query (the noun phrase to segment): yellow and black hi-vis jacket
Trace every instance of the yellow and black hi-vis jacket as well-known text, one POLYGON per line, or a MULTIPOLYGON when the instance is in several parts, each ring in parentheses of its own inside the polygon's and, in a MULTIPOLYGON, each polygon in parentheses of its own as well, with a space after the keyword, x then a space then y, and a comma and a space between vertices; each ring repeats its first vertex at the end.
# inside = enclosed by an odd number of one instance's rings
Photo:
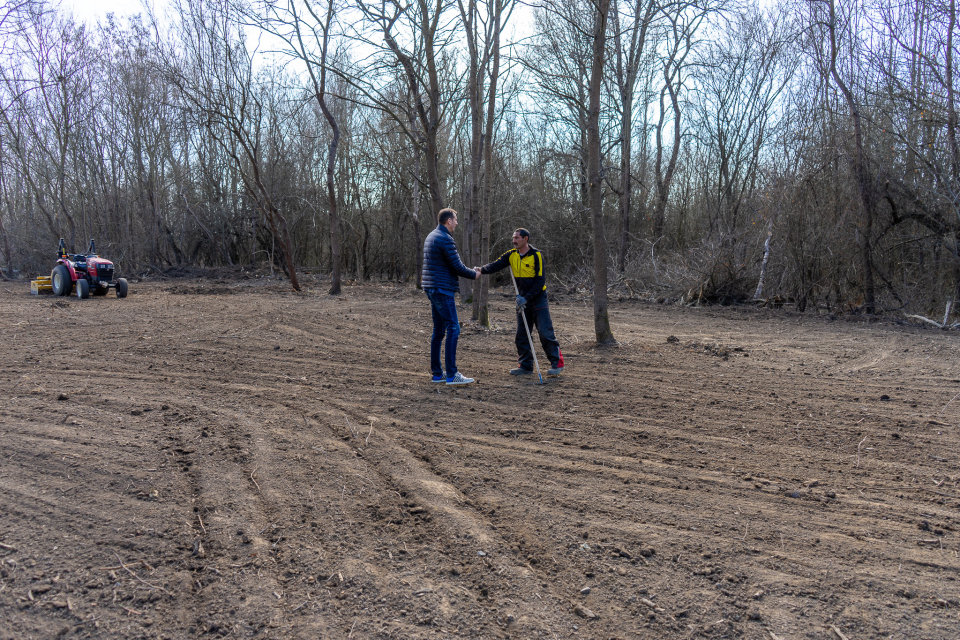
POLYGON ((546 290, 542 253, 533 246, 528 245, 528 252, 522 257, 515 248, 504 253, 495 261, 481 267, 481 274, 488 274, 496 272, 510 266, 514 275, 520 295, 530 300, 546 290))

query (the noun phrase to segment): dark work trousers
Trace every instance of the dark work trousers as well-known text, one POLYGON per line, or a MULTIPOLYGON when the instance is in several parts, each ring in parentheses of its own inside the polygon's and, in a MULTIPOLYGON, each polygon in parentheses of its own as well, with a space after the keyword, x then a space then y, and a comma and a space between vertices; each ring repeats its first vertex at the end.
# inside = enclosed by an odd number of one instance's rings
POLYGON ((446 336, 445 353, 445 376, 451 379, 457 372, 456 353, 460 329, 454 295, 439 289, 424 289, 431 303, 433 326, 433 332, 431 338, 430 364, 433 375, 439 376, 444 374, 441 364, 440 357, 441 345, 446 336))
MULTIPOLYGON (((563 360, 559 344, 555 336, 549 309, 548 297, 546 292, 542 292, 527 302, 524 312, 532 335, 535 330, 539 335, 541 345, 552 367, 563 367, 563 360)), ((520 313, 517 313, 517 321, 516 344, 518 352, 519 367, 528 370, 534 370, 533 354, 520 313)))

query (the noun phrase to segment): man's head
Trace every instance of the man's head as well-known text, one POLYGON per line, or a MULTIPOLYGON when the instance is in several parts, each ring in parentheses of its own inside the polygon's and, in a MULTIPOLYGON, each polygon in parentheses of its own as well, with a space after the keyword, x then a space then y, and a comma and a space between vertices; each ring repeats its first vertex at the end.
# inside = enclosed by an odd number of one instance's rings
POLYGON ((455 229, 458 223, 457 220, 457 212, 451 208, 445 208, 440 211, 438 215, 438 221, 440 225, 444 226, 452 233, 455 229))
POLYGON ((530 236, 529 231, 524 228, 519 228, 514 231, 512 238, 512 245, 521 253, 525 253, 528 247, 529 237, 530 236))

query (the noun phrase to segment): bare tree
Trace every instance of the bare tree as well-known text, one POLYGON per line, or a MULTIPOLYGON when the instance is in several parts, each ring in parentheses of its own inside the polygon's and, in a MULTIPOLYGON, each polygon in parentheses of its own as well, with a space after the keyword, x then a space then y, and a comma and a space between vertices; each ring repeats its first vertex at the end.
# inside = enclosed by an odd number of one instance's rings
MULTIPOLYGON (((450 0, 420 0, 404 5, 398 0, 386 0, 379 5, 357 0, 357 4, 368 23, 377 29, 383 40, 382 45, 364 36, 359 39, 377 47, 381 54, 388 53, 401 68, 414 102, 412 106, 420 129, 420 135, 409 132, 414 143, 422 146, 426 167, 427 185, 435 217, 445 205, 439 166, 440 151, 438 137, 443 121, 443 91, 439 56, 454 32, 444 16, 450 0), (398 35, 401 26, 404 34, 398 35)), ((395 101, 390 100, 388 87, 376 84, 382 77, 381 71, 392 65, 381 57, 372 66, 364 68, 362 74, 343 75, 379 107, 388 111, 401 126, 406 127, 406 119, 401 116, 395 101)))
MULTIPOLYGON (((960 297, 960 150, 957 139, 958 122, 955 85, 958 80, 955 63, 958 23, 956 0, 945 2, 918 1, 909 5, 881 0, 875 6, 882 19, 876 27, 881 45, 871 51, 870 62, 881 89, 873 100, 878 103, 878 112, 873 119, 879 121, 881 129, 872 135, 880 140, 872 146, 898 150, 895 155, 873 159, 879 176, 877 184, 883 183, 880 196, 890 209, 889 223, 878 233, 877 241, 893 235, 894 229, 917 225, 949 250, 953 264, 948 304, 960 297)), ((900 230, 896 235, 898 239, 905 233, 910 237, 910 232, 900 230)))
POLYGON ((810 4, 814 12, 813 27, 824 39, 829 49, 825 52, 817 51, 824 75, 832 78, 844 99, 853 131, 853 150, 848 156, 860 199, 861 215, 858 229, 864 310, 869 314, 875 314, 876 304, 872 250, 873 228, 876 215, 876 191, 873 177, 869 171, 864 147, 863 128, 860 105, 849 83, 849 78, 845 80, 838 63, 841 54, 842 40, 850 26, 851 13, 857 9, 855 4, 845 5, 847 14, 837 15, 835 0, 818 0, 810 4))
MULTIPOLYGON (((412 180, 411 217, 414 230, 415 279, 417 288, 422 288, 422 266, 423 256, 422 249, 421 212, 422 198, 421 194, 422 158, 422 151, 419 144, 415 143, 410 145, 410 151, 413 159, 412 180)), ((408 111, 409 131, 412 139, 420 140, 418 122, 415 110, 411 107, 408 111)), ((408 87, 408 104, 412 106, 417 103, 413 87, 408 87)))
MULTIPOLYGON (((103 192, 94 208, 111 218, 114 231, 106 236, 128 251, 128 261, 138 266, 159 269, 171 264, 181 265, 192 260, 206 247, 218 262, 229 264, 231 259, 226 240, 229 234, 221 232, 226 223, 223 210, 212 211, 202 203, 218 198, 207 189, 196 189, 190 170, 189 136, 180 122, 180 111, 168 98, 172 88, 164 74, 157 72, 160 62, 149 27, 136 17, 125 29, 113 22, 100 30, 101 50, 104 60, 104 81, 114 89, 104 95, 95 113, 99 125, 93 129, 91 157, 104 158, 102 183, 111 187, 92 192, 103 192), (120 181, 129 180, 130 189, 121 188, 120 181)), ((214 158, 208 157, 202 165, 209 179, 214 158)))
MULTIPOLYGON (((491 234, 493 208, 492 189, 494 169, 493 154, 494 131, 501 64, 501 32, 514 6, 512 0, 494 0, 492 39, 491 47, 492 57, 489 75, 489 88, 487 105, 486 129, 484 155, 482 232, 480 262, 484 264, 490 262, 491 234)), ((489 306, 489 277, 482 279, 477 316, 480 326, 490 327, 489 306)))
MULTIPOLYGON (((630 2, 614 0, 611 5, 611 21, 614 43, 615 64, 613 68, 620 108, 620 180, 618 189, 620 237, 617 267, 619 271, 624 272, 630 245, 630 233, 633 183, 632 156, 634 104, 638 78, 645 51, 647 36, 658 10, 658 0, 634 0, 630 2), (621 4, 628 10, 621 11, 621 4)), ((645 102, 641 108, 647 107, 645 102)))
POLYGON ((8 136, 8 149, 13 150, 19 175, 28 185, 53 237, 66 237, 71 249, 77 245, 77 222, 70 198, 76 190, 77 167, 74 162, 81 128, 91 110, 88 93, 85 89, 89 81, 85 76, 93 72, 95 55, 84 27, 51 13, 35 13, 30 16, 30 26, 19 40, 19 54, 22 64, 4 69, 3 80, 9 96, 15 96, 13 105, 3 108, 2 115, 8 136), (33 162, 32 155, 42 158, 43 162, 33 162))
MULTIPOLYGON (((485 13, 481 15, 477 0, 457 0, 465 33, 470 66, 467 81, 467 95, 470 114, 470 164, 465 202, 469 243, 468 250, 468 262, 485 264, 489 262, 490 250, 489 190, 492 179, 492 139, 496 108, 497 86, 500 69, 500 34, 513 9, 513 0, 487 0, 483 5, 485 13), (482 165, 485 177, 481 178, 482 165)), ((489 292, 489 278, 483 278, 473 286, 473 318, 483 326, 489 326, 488 296, 489 292)))
POLYGON ((265 4, 266 18, 257 22, 259 26, 284 40, 288 46, 288 52, 305 63, 316 102, 330 127, 332 134, 328 149, 326 168, 326 183, 329 215, 331 258, 331 295, 338 295, 341 291, 341 268, 342 264, 339 231, 338 199, 336 194, 335 163, 340 137, 340 129, 336 118, 327 103, 327 75, 329 67, 328 55, 334 18, 335 1, 328 0, 325 15, 320 7, 310 0, 287 0, 283 2, 270 2, 265 4))
POLYGON ((166 69, 197 123, 202 126, 234 163, 247 193, 262 213, 281 252, 285 269, 295 291, 300 290, 289 226, 265 180, 263 127, 269 106, 265 101, 266 96, 255 84, 253 58, 240 28, 240 16, 228 3, 215 1, 211 2, 193 2, 179 5, 182 52, 168 51, 166 69))
MULTIPOLYGON (((457 0, 463 28, 465 33, 469 63, 466 91, 470 122, 469 168, 464 196, 464 205, 462 213, 467 263, 476 265, 479 261, 479 250, 480 196, 480 169, 483 158, 483 115, 481 91, 483 93, 486 70, 490 58, 488 49, 485 45, 487 38, 479 34, 480 26, 480 19, 477 0, 468 0, 465 6, 463 0, 457 0)), ((474 282, 461 280, 461 288, 465 296, 472 297, 473 319, 477 320, 479 308, 479 292, 474 290, 474 282)))
POLYGON ((663 79, 659 99, 659 118, 655 128, 656 152, 654 163, 656 193, 653 216, 653 237, 655 242, 664 235, 667 204, 677 165, 683 131, 682 124, 681 93, 685 88, 688 71, 688 59, 696 43, 695 38, 698 30, 708 15, 714 9, 710 4, 684 3, 672 6, 672 11, 667 14, 667 36, 661 60, 663 79), (672 143, 669 148, 670 157, 665 162, 663 157, 667 148, 663 134, 672 129, 672 143), (672 114, 672 122, 667 122, 668 108, 672 114), (669 106, 664 102, 669 96, 669 106))
MULTIPOLYGON (((11 44, 28 29, 28 18, 30 14, 40 9, 36 0, 3 0, 0 4, 0 65, 5 67, 12 62, 11 58, 17 55, 16 48, 11 44)), ((13 274, 13 257, 10 247, 9 236, 4 226, 3 215, 0 215, 0 240, 7 268, 5 272, 0 268, 0 278, 6 280, 9 274, 13 274)), ((5 178, 7 171, 3 164, 8 151, 1 134, 0 136, 0 197, 9 201, 5 178)), ((7 110, 9 106, 4 99, 0 104, 0 109, 3 113, 3 120, 7 121, 7 110)))
MULTIPOLYGON (((590 210, 587 168, 587 125, 589 105, 590 72, 593 53, 594 5, 590 0, 546 2, 535 11, 535 33, 522 58, 523 67, 533 76, 534 81, 528 90, 532 95, 536 109, 537 124, 531 123, 531 127, 544 126, 544 133, 554 138, 554 152, 562 157, 573 175, 570 206, 576 218, 587 215, 590 210)), ((590 222, 586 219, 584 231, 589 228, 590 222)))
POLYGON ((603 204, 603 168, 601 162, 600 116, 600 102, 605 58, 610 0, 598 0, 595 6, 593 40, 589 89, 589 105, 587 115, 587 174, 589 182, 589 201, 593 226, 594 318, 597 344, 612 344, 616 342, 610 327, 607 290, 608 276, 607 251, 604 233, 603 204))
MULTIPOLYGON (((14 270, 13 263, 13 256, 10 247, 9 236, 3 222, 3 215, 0 215, 0 243, 2 243, 2 248, 6 265, 6 270, 0 269, 0 279, 6 280, 12 276, 14 270)), ((8 191, 8 185, 5 179, 7 172, 5 165, 5 159, 6 151, 3 147, 3 139, 0 135, 0 202, 11 202, 11 195, 8 191)))
POLYGON ((723 235, 734 236, 740 226, 743 203, 757 184, 758 174, 768 142, 783 130, 775 108, 796 67, 797 56, 790 46, 795 33, 784 14, 767 16, 755 7, 733 14, 723 37, 706 44, 699 53, 697 81, 698 90, 694 95, 696 131, 715 159, 709 168, 715 172, 715 224, 711 223, 711 232, 718 230, 723 235))

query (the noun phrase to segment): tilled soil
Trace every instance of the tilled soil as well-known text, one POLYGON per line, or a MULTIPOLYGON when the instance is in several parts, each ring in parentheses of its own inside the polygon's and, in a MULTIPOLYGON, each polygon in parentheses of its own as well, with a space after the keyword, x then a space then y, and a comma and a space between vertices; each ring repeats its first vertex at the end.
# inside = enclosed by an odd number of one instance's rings
POLYGON ((513 297, 494 295, 494 330, 464 326, 458 364, 477 384, 457 389, 431 383, 428 365, 430 314, 426 297, 409 286, 369 284, 330 298, 319 281, 299 295, 263 280, 183 279, 133 283, 127 300, 32 297, 25 283, 1 283, 0 310, 0 638, 767 638, 960 638, 960 355, 956 333, 901 323, 748 308, 686 308, 614 301, 610 316, 619 347, 595 347, 591 300, 564 296, 551 305, 567 371, 543 385, 506 374, 515 363, 513 297))

